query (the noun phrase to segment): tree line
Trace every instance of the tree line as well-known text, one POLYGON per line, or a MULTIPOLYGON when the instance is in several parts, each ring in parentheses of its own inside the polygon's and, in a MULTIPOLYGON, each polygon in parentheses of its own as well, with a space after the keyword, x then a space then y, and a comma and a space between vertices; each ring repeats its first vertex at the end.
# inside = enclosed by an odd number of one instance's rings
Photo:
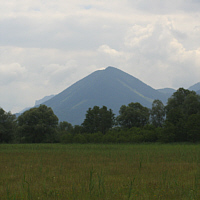
POLYGON ((59 122, 58 118, 50 107, 43 105, 29 109, 23 113, 17 118, 9 112, 6 112, 0 107, 0 143, 130 143, 153 142, 161 142, 165 143, 174 142, 200 142, 200 95, 198 95, 194 92, 180 87, 168 100, 166 106, 159 100, 154 100, 151 109, 143 106, 138 102, 120 106, 119 115, 116 117, 112 110, 107 108, 106 106, 89 108, 86 112, 85 118, 82 124, 73 126, 67 121, 59 122))

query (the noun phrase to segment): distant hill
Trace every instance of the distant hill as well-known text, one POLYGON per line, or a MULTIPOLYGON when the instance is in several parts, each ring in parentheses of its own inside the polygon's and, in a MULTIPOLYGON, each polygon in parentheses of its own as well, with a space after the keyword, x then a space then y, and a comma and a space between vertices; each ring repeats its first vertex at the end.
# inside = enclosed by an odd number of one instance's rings
POLYGON ((187 89, 190 90, 196 91, 200 90, 200 82, 197 83, 187 89))
POLYGON ((176 90, 171 88, 164 88, 162 89, 158 89, 158 91, 163 93, 165 94, 169 94, 172 95, 175 91, 176 93, 176 90))
POLYGON ((113 67, 109 67, 104 70, 100 70, 96 71, 82 79, 77 82, 52 98, 44 103, 46 105, 52 108, 54 112, 58 117, 60 121, 67 121, 75 125, 80 125, 83 121, 85 117, 86 112, 88 108, 96 105, 100 107, 104 105, 112 109, 115 114, 118 115, 119 110, 122 105, 126 105, 132 102, 138 102, 147 107, 151 108, 152 103, 154 99, 159 99, 165 104, 167 100, 166 94, 158 91, 149 86, 138 79, 120 70, 113 67))
MULTIPOLYGON (((39 100, 36 100, 35 102, 35 106, 40 106, 38 105, 42 104, 48 100, 55 96, 56 95, 48 95, 50 96, 45 96, 45 97, 39 100)), ((15 114, 17 117, 24 112, 30 109, 31 108, 33 107, 28 107, 26 108, 25 108, 18 113, 15 114)))
POLYGON ((158 89, 158 91, 164 94, 167 100, 169 98, 174 94, 172 93, 176 92, 176 90, 171 88, 165 88, 161 89, 158 89))
POLYGON ((36 100, 35 102, 35 106, 39 105, 47 101, 55 96, 56 95, 48 95, 50 96, 45 96, 45 97, 39 100, 36 100))
POLYGON ((28 110, 32 108, 33 107, 27 107, 17 113, 15 113, 16 117, 18 117, 23 113, 28 110))

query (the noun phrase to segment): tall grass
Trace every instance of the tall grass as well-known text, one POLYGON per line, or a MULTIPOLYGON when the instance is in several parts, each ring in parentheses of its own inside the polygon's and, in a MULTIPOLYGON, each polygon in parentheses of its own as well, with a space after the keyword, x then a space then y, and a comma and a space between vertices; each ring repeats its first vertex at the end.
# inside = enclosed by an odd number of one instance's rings
POLYGON ((97 144, 99 145, 87 144, 82 145, 74 144, 67 145, 55 144, 30 144, 10 145, 2 144, 0 147, 0 199, 34 199, 88 199, 118 199, 122 200, 139 199, 171 199, 169 200, 178 199, 200 199, 200 145, 181 144, 167 145, 154 144, 138 145, 109 145, 97 144))

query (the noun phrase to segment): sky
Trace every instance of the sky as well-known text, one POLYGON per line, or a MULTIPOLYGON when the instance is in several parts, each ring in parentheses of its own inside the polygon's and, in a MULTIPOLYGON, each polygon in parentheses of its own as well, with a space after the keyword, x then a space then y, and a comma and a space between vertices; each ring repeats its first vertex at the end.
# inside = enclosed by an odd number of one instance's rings
POLYGON ((6 1, 0 1, 0 107, 7 111, 14 113, 20 111, 26 107, 33 106, 35 101, 49 95, 59 93, 77 81, 97 70, 112 66, 122 70, 141 80, 145 83, 156 89, 163 88, 172 88, 177 89, 181 87, 187 88, 200 81, 200 0, 178 0, 174 1, 164 0, 117 0, 113 1, 101 0, 25 0, 8 0, 6 1))

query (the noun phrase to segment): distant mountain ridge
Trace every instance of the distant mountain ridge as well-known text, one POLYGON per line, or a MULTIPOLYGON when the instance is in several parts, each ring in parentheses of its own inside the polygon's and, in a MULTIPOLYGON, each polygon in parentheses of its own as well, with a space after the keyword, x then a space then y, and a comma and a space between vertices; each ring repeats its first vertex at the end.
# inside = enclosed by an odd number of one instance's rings
MULTIPOLYGON (((85 117, 86 112, 88 108, 96 105, 100 107, 104 105, 112 109, 115 114, 118 115, 119 110, 122 105, 126 105, 132 102, 138 102, 147 107, 151 108, 154 99, 159 99, 165 104, 170 96, 177 90, 170 88, 157 89, 156 90, 129 74, 123 71, 113 67, 108 67, 103 70, 98 70, 90 74, 84 78, 78 81, 60 93, 56 95, 51 95, 35 101, 35 106, 42 104, 44 104, 52 108, 54 112, 58 117, 60 121, 67 121, 75 125, 80 125, 83 121, 85 117)), ((200 96, 200 82, 196 84, 188 88, 188 89, 196 91, 200 96)), ((21 112, 15 115, 18 116, 26 110, 31 108, 26 108, 21 112)))
POLYGON ((129 74, 118 69, 113 67, 108 67, 104 70, 99 70, 94 72, 82 79, 47 101, 44 102, 44 104, 52 108, 54 112, 58 117, 60 121, 67 121, 73 124, 73 125, 82 123, 85 117, 86 112, 88 108, 96 105, 100 107, 104 105, 112 109, 115 114, 118 115, 119 110, 122 105, 126 105, 131 102, 138 102, 147 107, 151 108, 152 103, 154 99, 160 99, 164 103, 166 103, 167 99, 166 95, 156 90, 134 77, 129 74))
POLYGON ((171 88, 161 88, 163 89, 158 89, 158 91, 164 93, 164 94, 168 94, 172 95, 175 91, 176 93, 176 90, 171 88))
POLYGON ((39 100, 36 100, 35 102, 35 106, 39 105, 49 100, 55 96, 56 95, 48 95, 50 96, 46 96, 39 100))
POLYGON ((199 82, 195 84, 194 85, 189 87, 188 89, 192 91, 192 90, 197 92, 198 91, 200 90, 200 82, 199 82))

